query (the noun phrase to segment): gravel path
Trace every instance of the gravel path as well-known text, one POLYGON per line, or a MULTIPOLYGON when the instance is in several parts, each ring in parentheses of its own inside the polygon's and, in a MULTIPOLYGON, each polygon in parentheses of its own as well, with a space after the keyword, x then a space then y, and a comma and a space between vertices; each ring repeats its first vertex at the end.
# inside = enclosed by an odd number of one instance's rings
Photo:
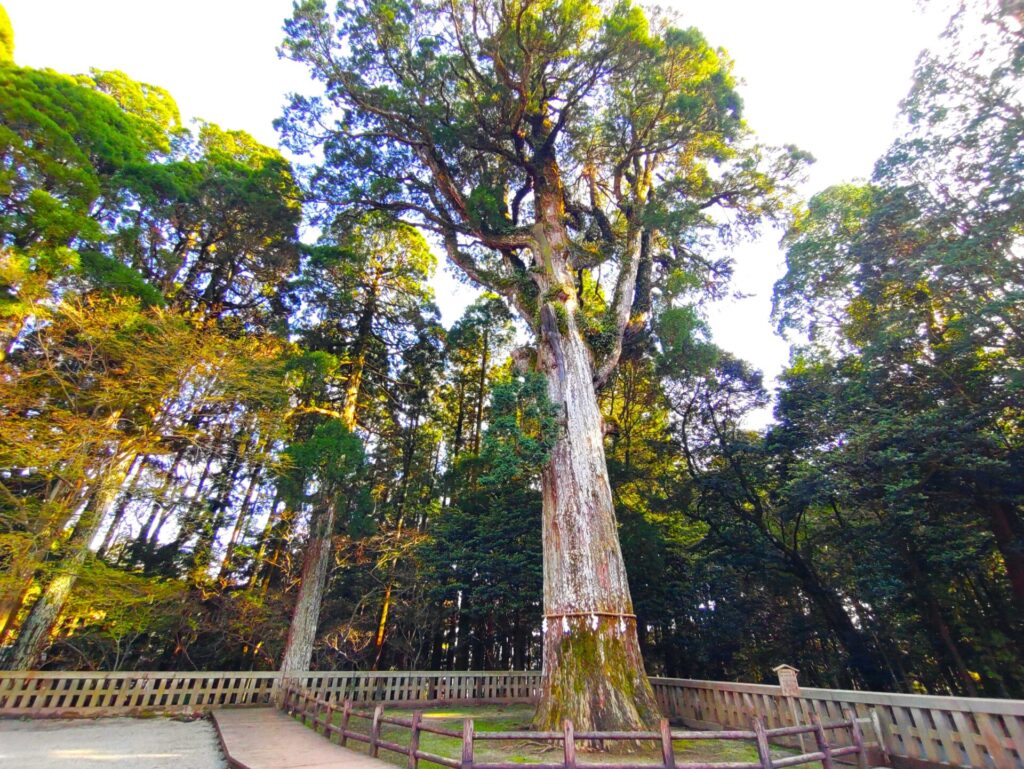
POLYGON ((0 720, 0 766, 4 769, 178 769, 226 769, 227 765, 220 750, 214 729, 207 719, 187 722, 161 718, 134 719, 128 718, 108 718, 93 720, 48 720, 22 721, 0 720))

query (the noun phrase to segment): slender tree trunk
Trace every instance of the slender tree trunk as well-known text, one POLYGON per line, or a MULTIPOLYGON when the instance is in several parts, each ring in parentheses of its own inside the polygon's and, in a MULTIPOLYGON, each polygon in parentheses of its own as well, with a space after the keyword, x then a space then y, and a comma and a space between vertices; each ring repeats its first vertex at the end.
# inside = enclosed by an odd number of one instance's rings
POLYGON ((819 577, 801 555, 786 548, 783 553, 791 572, 798 580, 806 594, 822 614, 849 656, 849 663, 869 689, 883 691, 894 682, 886 671, 886 665, 864 635, 854 624, 852 619, 836 593, 823 585, 819 577))
POLYGON ((297 671, 308 670, 311 662, 321 606, 332 550, 332 534, 335 520, 335 507, 331 499, 323 499, 321 508, 314 517, 314 523, 304 557, 299 590, 294 611, 290 625, 280 669, 284 671, 297 671))
POLYGON ((250 436, 243 434, 240 439, 231 443, 227 465, 221 468, 211 490, 215 495, 204 512, 197 528, 197 539, 193 550, 189 572, 190 580, 196 584, 208 582, 211 568, 215 561, 214 553, 217 539, 226 522, 227 512, 231 505, 231 496, 250 446, 250 436))
MULTIPOLYGON (((227 424, 222 423, 217 429, 205 459, 203 470, 196 485, 193 495, 180 521, 179 530, 173 545, 174 551, 180 554, 187 545, 189 541, 199 530, 203 516, 208 514, 206 498, 203 492, 210 476, 216 449, 220 444, 227 424)), ((151 534, 150 541, 155 544, 159 529, 151 534)))
POLYGON ((46 495, 44 521, 36 533, 31 545, 26 551, 17 552, 0 584, 0 642, 4 641, 14 628, 15 624, 34 583, 37 570, 54 544, 58 542, 67 525, 90 493, 90 486, 80 477, 73 485, 57 479, 46 495))
POLYGON ((226 581, 231 571, 234 552, 246 529, 252 511, 254 491, 261 477, 263 468, 262 464, 256 464, 252 470, 246 492, 239 509, 235 522, 220 565, 218 580, 226 581))
POLYGON ((128 508, 133 499, 140 480, 150 462, 150 455, 138 454, 128 472, 127 487, 118 500, 110 523, 97 551, 97 556, 104 559, 113 545, 128 508))
MULTIPOLYGON (((381 608, 379 614, 378 626, 375 638, 375 657, 371 670, 378 670, 382 658, 395 581, 398 557, 394 555, 390 559, 387 582, 381 608)), ((401 548, 401 542, 404 519, 400 517, 396 529, 396 539, 395 546, 396 550, 401 548)))
POLYGON ((477 386, 477 396, 473 450, 474 454, 479 456, 480 452, 484 405, 486 394, 486 385, 488 369, 489 345, 489 338, 488 329, 484 327, 482 339, 482 347, 479 376, 477 386))
MULTIPOLYGON (((281 667, 283 671, 308 669, 311 661, 329 562, 332 552, 332 537, 335 520, 335 503, 324 494, 320 507, 312 511, 309 541, 305 552, 296 605, 285 646, 281 667)), ((349 373, 342 413, 343 424, 350 431, 355 430, 357 408, 376 307, 376 283, 357 325, 357 336, 353 346, 353 363, 349 373)))
POLYGON ((280 501, 280 490, 276 489, 266 522, 258 541, 258 546, 254 556, 252 568, 246 588, 251 589, 263 581, 264 573, 264 565, 268 548, 272 543, 275 528, 281 517, 278 509, 280 501))
POLYGON ((985 500, 984 505, 990 521, 990 529, 994 536, 999 551, 1003 558, 1015 605, 1019 613, 1024 617, 1024 524, 1015 510, 1005 501, 985 500))
POLYGON ((34 583, 34 567, 25 569, 23 565, 14 574, 10 574, 4 579, 16 585, 20 582, 22 588, 19 594, 12 590, 0 608, 0 644, 4 643, 14 628, 21 610, 27 599, 34 583))
POLYGON ((472 621, 471 614, 471 604, 465 591, 462 592, 457 624, 457 630, 455 636, 456 650, 453 660, 453 666, 449 669, 460 670, 468 670, 470 666, 470 652, 471 646, 470 641, 472 621))
POLYGON ((354 431, 357 421, 357 411, 363 376, 373 328, 373 324, 377 310, 378 293, 379 289, 376 281, 371 285, 365 305, 356 326, 356 333, 351 354, 352 362, 349 369, 342 412, 342 422, 349 431, 354 431))
POLYGON ((65 547, 66 556, 61 562, 58 573, 53 577, 29 613, 19 632, 6 664, 9 669, 17 670, 30 669, 36 666, 79 575, 89 553, 89 545, 99 532, 107 512, 123 483, 133 456, 129 454, 111 459, 112 468, 101 481, 82 513, 65 547))
MULTIPOLYGON (((173 460, 164 475, 164 479, 156 493, 152 495, 152 502, 149 513, 136 536, 134 541, 130 547, 125 549, 135 557, 140 556, 145 553, 151 538, 151 533, 159 517, 161 509, 167 500, 169 492, 176 478, 177 469, 185 453, 185 448, 181 448, 176 453, 173 460)), ((124 552, 119 560, 124 561, 124 552)))
POLYGON ((922 618, 929 627, 929 636, 940 658, 945 657, 953 676, 955 684, 959 684, 969 697, 978 697, 977 688, 963 657, 942 609, 924 574, 921 570, 919 558, 915 547, 907 544, 903 547, 906 554, 905 567, 914 587, 914 594, 917 599, 917 603, 922 609, 922 618))

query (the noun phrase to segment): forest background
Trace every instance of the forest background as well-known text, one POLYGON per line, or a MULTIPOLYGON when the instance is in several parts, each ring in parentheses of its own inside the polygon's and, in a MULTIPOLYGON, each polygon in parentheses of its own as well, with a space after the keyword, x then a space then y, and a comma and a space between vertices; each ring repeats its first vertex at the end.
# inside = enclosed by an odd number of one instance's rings
MULTIPOLYGON (((477 669, 537 667, 540 629, 540 500, 534 477, 548 432, 542 387, 508 363, 517 332, 498 297, 481 294, 445 329, 429 283, 437 261, 430 243, 412 229, 371 217, 354 225, 325 218, 301 168, 250 135, 209 124, 184 125, 171 94, 115 71, 73 75, 19 67, 8 26, 2 90, 3 373, 0 382, 0 614, 7 664, 89 669, 271 669, 280 666, 301 586, 315 578, 323 592, 313 662, 321 668, 477 669), (318 240, 300 242, 303 206, 320 211, 318 240)), ((775 323, 802 339, 782 375, 771 424, 753 431, 751 416, 772 402, 758 371, 714 344, 706 320, 711 300, 727 295, 732 267, 717 239, 740 237, 712 221, 694 249, 707 248, 706 270, 666 270, 653 334, 636 340, 600 396, 616 509, 647 671, 691 678, 765 680, 778 662, 795 664, 809 684, 1019 696, 1024 689, 1024 522, 1021 515, 1020 27, 1013 13, 971 5, 917 63, 900 137, 879 159, 871 182, 833 186, 776 217, 786 231, 787 271, 775 288, 775 323)), ((600 275, 579 275, 593 317, 606 311, 600 275)))

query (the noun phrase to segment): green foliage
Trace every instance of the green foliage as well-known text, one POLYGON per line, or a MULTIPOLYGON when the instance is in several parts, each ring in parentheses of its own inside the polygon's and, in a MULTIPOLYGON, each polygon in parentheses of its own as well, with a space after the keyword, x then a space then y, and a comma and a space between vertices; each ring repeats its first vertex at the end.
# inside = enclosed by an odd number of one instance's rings
POLYGON ((997 595, 996 604, 1024 606, 1024 523, 1021 518, 1020 457, 1021 384, 1020 299, 1024 294, 1016 254, 1024 179, 1010 156, 1019 152, 1022 123, 1010 114, 1019 104, 1019 37, 1000 21, 999 8, 969 3, 951 21, 943 46, 920 57, 912 91, 903 105, 907 131, 878 162, 871 186, 836 186, 817 195, 786 236, 788 273, 776 286, 775 311, 780 327, 810 332, 810 341, 785 374, 771 449, 795 453, 778 494, 801 511, 809 539, 820 519, 821 539, 841 535, 853 553, 848 591, 872 607, 882 639, 899 628, 906 647, 930 649, 939 662, 927 672, 928 686, 994 692, 1020 688, 1024 675, 1014 638, 1019 623, 965 585, 997 595), (976 34, 985 40, 986 57, 974 56, 976 34))
POLYGON ((135 270, 98 251, 89 250, 79 253, 79 268, 81 273, 93 285, 126 297, 134 297, 140 300, 143 306, 165 306, 164 297, 135 270))
POLYGON ((668 307, 657 316, 655 322, 657 338, 660 344, 659 366, 668 374, 687 372, 691 374, 701 374, 716 362, 719 352, 708 340, 709 331, 707 325, 698 315, 696 309, 690 306, 668 307))
POLYGON ((831 318, 837 317, 851 297, 850 290, 856 277, 856 266, 850 258, 849 249, 865 225, 865 221, 878 204, 879 193, 869 186, 842 185, 830 188, 813 196, 787 233, 784 242, 787 248, 787 272, 776 285, 774 315, 781 333, 789 329, 798 329, 808 332, 818 331, 831 318), (814 296, 816 301, 808 303, 805 298, 814 296))
POLYGON ((787 188, 810 157, 793 147, 766 149, 750 140, 727 53, 633 4, 569 0, 441 5, 420 0, 359 0, 330 17, 323 2, 299 3, 287 30, 286 54, 307 62, 328 87, 320 99, 296 98, 282 122, 289 145, 324 149, 306 196, 280 151, 208 123, 187 132, 168 93, 115 71, 71 77, 13 66, 9 24, 0 16, 0 314, 4 328, 0 387, 0 593, 16 634, 52 575, 78 575, 46 659, 52 667, 273 669, 279 661, 310 536, 329 538, 333 551, 314 664, 322 668, 536 668, 543 588, 539 475, 562 428, 543 376, 517 376, 506 358, 516 336, 510 306, 537 329, 538 301, 552 303, 562 332, 570 327, 566 296, 598 366, 619 342, 613 268, 639 264, 622 361, 598 393, 617 520, 648 673, 762 681, 780 660, 797 665, 805 683, 1006 696, 1024 691, 1022 612, 1022 426, 1021 135, 1019 35, 993 4, 983 25, 985 56, 963 56, 976 11, 958 13, 945 38, 950 49, 922 56, 904 110, 906 133, 880 161, 870 183, 829 187, 793 213, 787 188), (702 257, 713 242, 795 214, 786 236, 787 273, 775 288, 779 328, 808 335, 780 380, 775 424, 752 430, 772 400, 759 373, 711 343, 701 304, 724 291, 730 262, 702 257), (448 331, 440 327, 428 282, 437 260, 419 225, 435 231, 475 282, 491 286, 448 331), (567 253, 531 247, 543 185, 561 184, 565 238, 567 253), (76 527, 103 500, 98 553, 76 550, 76 527), (318 243, 300 248, 295 235, 304 204, 321 227, 318 243), (566 259, 563 285, 543 284, 558 257, 566 259), (486 41, 464 19, 474 11, 490 26, 486 41), (335 531, 321 531, 324 510, 337 512, 335 531))
POLYGON ((9 159, 0 175, 0 191, 7 202, 1 224, 5 246, 32 254, 37 250, 44 255, 54 248, 69 246, 81 239, 95 240, 100 237, 99 225, 89 214, 99 197, 116 195, 119 175, 134 165, 145 164, 150 147, 140 135, 139 121, 122 111, 111 98, 81 86, 72 78, 52 72, 5 67, 0 70, 0 151, 9 159))
POLYGON ((89 77, 81 76, 77 79, 83 85, 110 96, 125 113, 139 119, 146 141, 159 152, 169 152, 172 135, 182 132, 180 115, 175 99, 164 89, 153 85, 134 81, 121 71, 103 71, 92 69, 89 77))
POLYGON ((143 654, 153 655, 154 647, 159 649, 162 638, 173 629, 179 609, 187 597, 184 585, 178 581, 131 574, 91 558, 78 576, 75 590, 66 608, 67 613, 80 620, 64 635, 58 648, 54 650, 57 655, 66 654, 70 663, 100 664, 102 669, 119 670, 125 663, 143 654))
POLYGON ((487 483, 504 483, 535 478, 547 462, 561 431, 558 408, 548 400, 546 376, 532 372, 496 385, 492 391, 491 418, 484 440, 482 457, 490 466, 489 473, 482 478, 487 483))
POLYGON ((309 439, 289 445, 286 455, 290 471, 290 484, 286 487, 297 500, 306 500, 309 495, 308 488, 311 484, 315 487, 314 496, 327 497, 344 485, 352 481, 363 465, 364 455, 362 444, 358 437, 350 432, 336 419, 317 425, 309 439))
MULTIPOLYGON (((718 236, 732 237, 789 214, 791 184, 810 157, 791 147, 772 149, 755 145, 744 123, 730 59, 695 30, 674 28, 668 19, 628 2, 604 3, 577 0, 437 4, 423 0, 369 0, 338 4, 333 15, 322 1, 299 2, 285 28, 284 54, 308 65, 325 90, 321 96, 294 98, 278 126, 294 151, 323 150, 323 160, 313 178, 314 194, 355 217, 370 209, 440 234, 453 260, 472 281, 508 299, 538 334, 538 294, 584 293, 586 286, 557 285, 606 263, 626 274, 635 267, 645 276, 635 295, 636 308, 650 307, 652 290, 674 271, 688 268, 711 294, 720 290, 728 274, 728 259, 692 258, 718 236), (541 205, 544 189, 561 199, 541 205), (631 254, 645 237, 657 244, 631 254), (476 33, 482 23, 490 30, 485 39, 476 33)), ((608 323, 586 323, 586 338, 599 358, 616 355, 623 334, 618 307, 609 307, 608 323)), ((570 328, 563 304, 551 301, 562 329, 570 328)), ((648 314, 639 311, 634 325, 643 326, 648 314)), ((322 219, 338 214, 325 208, 322 219)))

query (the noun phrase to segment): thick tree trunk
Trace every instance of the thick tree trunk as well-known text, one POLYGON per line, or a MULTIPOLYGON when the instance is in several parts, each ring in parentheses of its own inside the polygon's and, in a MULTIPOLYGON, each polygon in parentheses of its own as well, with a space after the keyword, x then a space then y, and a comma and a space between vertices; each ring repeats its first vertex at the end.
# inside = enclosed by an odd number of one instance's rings
MULTIPOLYGON (((534 229, 534 260, 540 294, 537 367, 547 376, 549 399, 564 412, 564 429, 542 474, 543 522, 544 612, 542 696, 533 722, 537 729, 558 730, 570 718, 578 731, 654 729, 661 716, 644 669, 624 563, 620 547, 603 442, 602 422, 594 382, 615 367, 611 357, 595 372, 590 352, 576 324, 577 300, 570 256, 571 247, 565 226, 564 193, 554 154, 544 158, 534 181, 537 219, 534 229)), ((615 294, 632 296, 636 255, 625 254, 615 294)))
POLYGON ((559 314, 547 303, 541 311, 543 341, 539 364, 548 376, 550 400, 564 409, 565 427, 542 474, 544 595, 543 692, 534 721, 537 729, 559 730, 564 719, 571 719, 577 730, 652 728, 660 716, 641 658, 626 572, 620 548, 603 443, 603 433, 588 351, 569 312, 559 314))

